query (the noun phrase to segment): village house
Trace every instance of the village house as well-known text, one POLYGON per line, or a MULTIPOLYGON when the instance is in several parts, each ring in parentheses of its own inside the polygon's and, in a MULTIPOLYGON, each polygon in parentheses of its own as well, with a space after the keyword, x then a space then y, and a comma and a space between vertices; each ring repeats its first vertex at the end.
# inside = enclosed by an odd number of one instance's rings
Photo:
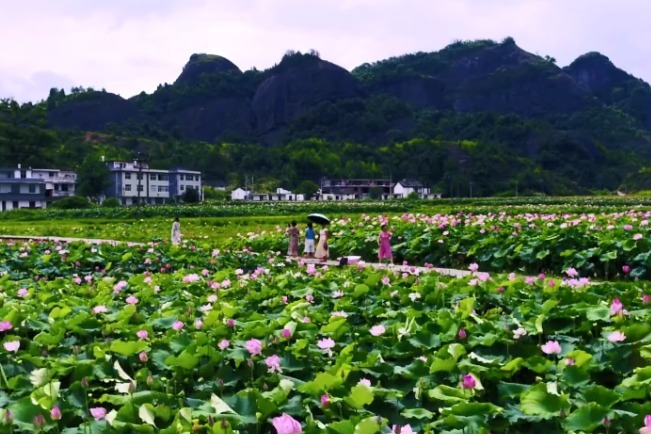
POLYGON ((242 188, 237 188, 231 192, 231 200, 247 200, 260 202, 263 201, 305 201, 304 195, 300 194, 296 194, 288 190, 277 188, 275 193, 254 193, 242 188))
POLYGON ((63 197, 75 195, 77 177, 76 172, 56 169, 42 169, 22 168, 19 163, 16 168, 0 168, 0 211, 5 211, 22 208, 46 208, 48 202, 63 197))
POLYGON ((110 172, 110 186, 105 192, 105 196, 117 198, 124 205, 131 205, 139 203, 154 204, 161 204, 178 200, 188 189, 194 189, 198 192, 200 200, 203 201, 203 191, 201 181, 201 172, 176 168, 168 170, 151 169, 147 163, 140 161, 127 162, 111 161, 106 163, 110 172))
POLYGON ((364 199, 374 197, 381 199, 388 199, 392 197, 394 185, 390 179, 330 179, 324 178, 321 182, 321 190, 319 199, 324 200, 341 200, 364 199))
POLYGON ((441 194, 439 193, 432 194, 430 188, 424 186, 423 182, 413 179, 404 178, 396 183, 393 188, 393 195, 397 198, 406 198, 415 193, 420 199, 426 199, 441 198, 441 194))

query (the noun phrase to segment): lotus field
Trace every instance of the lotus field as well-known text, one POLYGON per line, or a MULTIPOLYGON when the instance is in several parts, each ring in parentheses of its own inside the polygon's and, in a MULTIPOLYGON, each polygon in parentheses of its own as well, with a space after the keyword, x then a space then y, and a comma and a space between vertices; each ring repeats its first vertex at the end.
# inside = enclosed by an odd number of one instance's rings
POLYGON ((180 246, 158 243, 143 244, 26 242, 0 242, 0 433, 330 433, 334 434, 411 433, 651 433, 651 289, 647 289, 648 213, 624 212, 608 214, 484 214, 369 216, 333 221, 332 255, 361 254, 368 262, 374 258, 379 225, 387 220, 394 233, 394 249, 404 266, 375 269, 361 265, 334 267, 285 258, 286 238, 282 227, 225 241, 218 251, 208 240, 187 240, 180 246), (471 273, 466 277, 449 277, 411 263, 464 267, 471 273))
MULTIPOLYGON (((651 212, 631 211, 599 214, 530 213, 514 214, 500 213, 478 214, 406 214, 395 216, 378 215, 374 216, 365 215, 357 219, 344 218, 333 221, 330 230, 333 237, 330 241, 332 256, 349 255, 360 255, 367 261, 377 261, 377 237, 382 223, 387 223, 393 233, 392 241, 394 253, 400 261, 422 265, 433 264, 437 266, 466 269, 471 263, 479 263, 486 271, 516 271, 533 274, 544 272, 559 275, 569 268, 574 268, 584 276, 604 278, 649 278, 651 267, 651 233, 649 223, 651 212)), ((258 251, 286 251, 288 240, 281 226, 266 232, 240 234, 228 244, 234 248, 248 248, 258 251)))

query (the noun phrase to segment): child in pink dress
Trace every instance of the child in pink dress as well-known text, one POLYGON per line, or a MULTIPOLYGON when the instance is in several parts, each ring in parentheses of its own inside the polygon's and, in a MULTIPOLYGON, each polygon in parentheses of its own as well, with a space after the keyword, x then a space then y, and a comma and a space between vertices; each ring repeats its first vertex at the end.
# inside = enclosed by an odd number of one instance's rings
POLYGON ((381 226, 381 231, 378 238, 379 251, 378 255, 380 264, 385 259, 389 260, 392 265, 393 263, 393 258, 391 246, 390 241, 392 235, 388 232, 388 228, 386 224, 381 226))

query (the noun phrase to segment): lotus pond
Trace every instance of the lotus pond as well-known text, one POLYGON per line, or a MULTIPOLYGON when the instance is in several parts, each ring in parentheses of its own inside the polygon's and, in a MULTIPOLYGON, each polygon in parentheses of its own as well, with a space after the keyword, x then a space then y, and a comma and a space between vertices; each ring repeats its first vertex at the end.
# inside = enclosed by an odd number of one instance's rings
MULTIPOLYGON (((545 273, 559 275, 569 268, 576 268, 582 275, 604 279, 648 279, 651 275, 651 233, 649 223, 651 211, 626 211, 609 213, 495 213, 477 214, 471 213, 441 214, 364 215, 360 217, 334 219, 330 228, 331 256, 358 255, 369 261, 377 260, 377 238, 382 224, 387 223, 393 235, 392 240, 394 253, 400 261, 421 265, 432 264, 443 267, 464 269, 473 263, 480 263, 486 271, 515 271, 532 274, 545 273)), ((232 248, 247 248, 257 251, 286 250, 288 242, 283 226, 271 230, 241 233, 225 244, 232 248)))
POLYGON ((247 250, 216 251, 207 245, 187 243, 181 247, 44 243, 0 243, 0 432, 129 433, 331 433, 335 434, 414 433, 637 432, 651 427, 649 393, 651 389, 651 299, 643 282, 592 283, 573 268, 565 269, 563 278, 485 273, 482 264, 471 264, 471 277, 451 278, 407 266, 397 272, 359 267, 334 268, 285 260, 278 252, 258 253, 247 250))

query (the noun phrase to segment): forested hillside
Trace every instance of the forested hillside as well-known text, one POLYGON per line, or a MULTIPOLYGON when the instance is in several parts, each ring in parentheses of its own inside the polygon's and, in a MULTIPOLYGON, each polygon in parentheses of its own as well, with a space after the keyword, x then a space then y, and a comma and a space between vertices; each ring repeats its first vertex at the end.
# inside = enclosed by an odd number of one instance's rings
POLYGON ((5 165, 53 166, 71 169, 102 155, 108 158, 130 158, 138 152, 148 155, 153 167, 185 166, 203 171, 207 180, 223 180, 232 185, 241 184, 245 176, 254 176, 260 189, 297 188, 304 180, 318 181, 321 176, 418 178, 449 196, 511 194, 566 194, 605 190, 647 188, 651 154, 651 89, 648 84, 615 67, 602 53, 587 53, 562 69, 553 58, 534 55, 519 48, 511 37, 500 42, 481 40, 454 43, 437 52, 411 54, 359 66, 350 72, 321 58, 316 51, 306 53, 288 52, 277 65, 267 70, 243 71, 222 56, 194 53, 173 84, 161 84, 155 92, 126 99, 112 93, 79 87, 69 90, 53 89, 44 101, 21 105, 6 99, 0 102, 0 161, 5 165))

